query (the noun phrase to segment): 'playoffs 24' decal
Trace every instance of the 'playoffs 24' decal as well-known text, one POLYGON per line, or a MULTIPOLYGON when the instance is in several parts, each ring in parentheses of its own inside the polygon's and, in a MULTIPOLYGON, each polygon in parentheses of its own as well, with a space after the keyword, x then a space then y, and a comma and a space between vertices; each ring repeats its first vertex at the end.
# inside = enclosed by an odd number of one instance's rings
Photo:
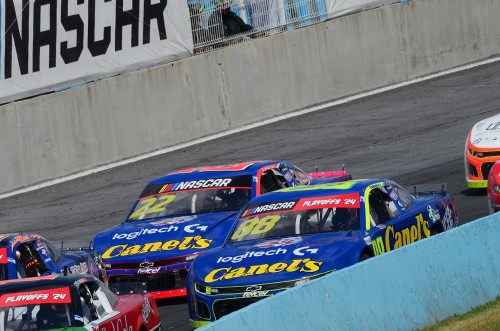
POLYGON ((64 288, 48 289, 35 291, 4 294, 0 297, 0 307, 6 307, 23 305, 32 304, 37 304, 48 303, 52 304, 63 303, 71 303, 71 299, 70 292, 69 288, 65 287, 64 288))

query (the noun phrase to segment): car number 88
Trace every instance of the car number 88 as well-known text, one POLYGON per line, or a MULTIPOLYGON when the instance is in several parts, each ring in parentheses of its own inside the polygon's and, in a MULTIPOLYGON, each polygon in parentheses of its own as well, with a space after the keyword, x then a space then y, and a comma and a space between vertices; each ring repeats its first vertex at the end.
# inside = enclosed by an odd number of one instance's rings
POLYGON ((261 234, 270 231, 281 218, 281 215, 269 215, 262 218, 257 217, 249 219, 240 224, 236 231, 232 234, 231 240, 237 240, 249 235, 261 234))

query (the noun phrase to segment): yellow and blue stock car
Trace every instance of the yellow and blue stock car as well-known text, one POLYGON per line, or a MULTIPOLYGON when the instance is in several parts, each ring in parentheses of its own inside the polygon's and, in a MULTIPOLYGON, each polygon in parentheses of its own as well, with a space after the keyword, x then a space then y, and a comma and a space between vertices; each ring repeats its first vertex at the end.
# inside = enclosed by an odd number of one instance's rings
POLYGON ((190 267, 187 282, 189 315, 193 327, 199 327, 257 301, 326 274, 349 266, 374 256, 379 255, 458 226, 458 215, 453 197, 446 193, 444 185, 416 188, 413 194, 391 180, 381 179, 369 179, 283 189, 252 199, 241 211, 223 246, 199 255, 190 267))

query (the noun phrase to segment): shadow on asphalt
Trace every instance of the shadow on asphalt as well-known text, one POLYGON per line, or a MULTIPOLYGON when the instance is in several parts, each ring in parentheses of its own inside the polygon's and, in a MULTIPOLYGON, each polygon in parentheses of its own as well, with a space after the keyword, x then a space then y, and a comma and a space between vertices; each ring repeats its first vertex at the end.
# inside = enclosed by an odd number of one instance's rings
POLYGON ((486 189, 484 188, 480 189, 467 189, 460 192, 462 194, 466 196, 486 196, 486 189))
POLYGON ((166 306, 182 304, 187 304, 187 298, 185 297, 179 297, 175 298, 161 299, 156 299, 156 302, 158 306, 166 306))

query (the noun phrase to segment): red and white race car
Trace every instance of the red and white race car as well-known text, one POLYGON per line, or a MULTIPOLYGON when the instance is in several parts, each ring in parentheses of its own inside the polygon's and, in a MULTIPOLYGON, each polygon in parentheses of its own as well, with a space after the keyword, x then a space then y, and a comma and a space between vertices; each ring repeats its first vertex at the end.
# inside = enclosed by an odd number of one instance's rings
POLYGON ((489 172, 487 186, 487 195, 489 211, 491 214, 500 211, 500 160, 495 162, 493 166, 489 172))
POLYGON ((125 330, 130 331, 161 331, 160 319, 156 303, 153 297, 148 294, 130 294, 118 296, 113 293, 101 282, 95 276, 78 274, 80 275, 54 275, 13 280, 0 281, 0 331, 6 331, 64 329, 99 331, 125 330))

